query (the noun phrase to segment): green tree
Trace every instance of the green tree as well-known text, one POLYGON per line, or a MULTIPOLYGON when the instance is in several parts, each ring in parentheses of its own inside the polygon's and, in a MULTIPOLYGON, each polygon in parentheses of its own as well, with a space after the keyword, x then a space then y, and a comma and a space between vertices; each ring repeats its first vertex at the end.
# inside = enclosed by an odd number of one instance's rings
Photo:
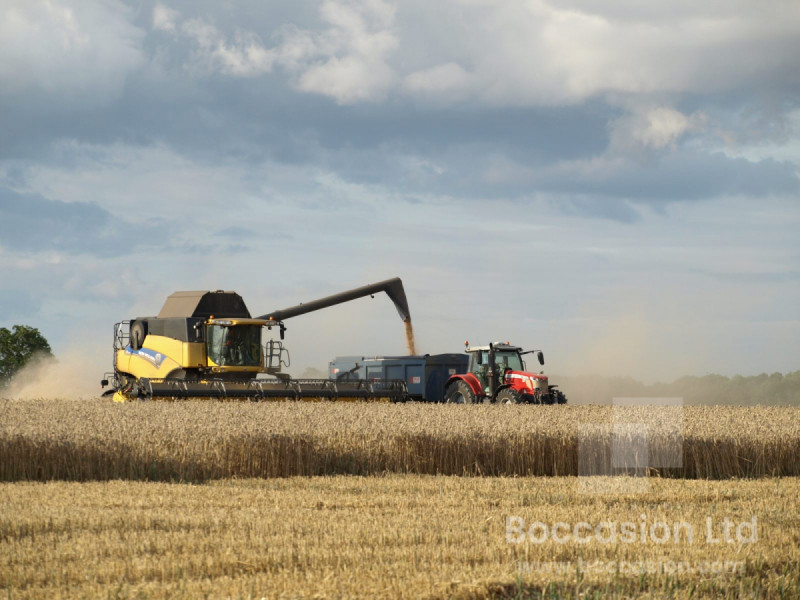
POLYGON ((10 381, 14 374, 22 368, 30 359, 36 355, 52 356, 50 345, 36 328, 23 325, 14 325, 12 329, 0 328, 0 387, 5 387, 10 381))

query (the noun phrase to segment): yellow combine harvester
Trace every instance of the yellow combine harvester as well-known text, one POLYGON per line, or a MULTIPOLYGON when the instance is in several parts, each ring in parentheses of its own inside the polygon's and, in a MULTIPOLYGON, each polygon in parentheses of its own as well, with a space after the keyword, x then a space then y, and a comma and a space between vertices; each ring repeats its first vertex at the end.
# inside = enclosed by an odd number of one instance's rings
POLYGON ((404 322, 410 322, 410 315, 403 285, 398 277, 252 318, 242 298, 236 292, 222 291, 177 292, 169 296, 157 317, 139 317, 114 324, 114 371, 101 380, 102 387, 111 386, 103 395, 113 395, 113 401, 122 402, 138 399, 189 399, 193 398, 275 400, 404 401, 407 396, 405 381, 357 381, 339 382, 330 380, 294 379, 282 372, 282 367, 290 365, 288 351, 283 345, 286 319, 380 292, 385 292, 393 302, 404 322), (279 334, 280 340, 268 339, 270 332, 279 334))

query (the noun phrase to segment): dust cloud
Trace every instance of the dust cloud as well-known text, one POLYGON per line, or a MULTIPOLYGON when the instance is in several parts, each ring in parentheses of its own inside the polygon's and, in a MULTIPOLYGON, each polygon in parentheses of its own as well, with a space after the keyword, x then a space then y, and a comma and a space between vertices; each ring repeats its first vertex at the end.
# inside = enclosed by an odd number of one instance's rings
POLYGON ((554 354, 553 369, 549 372, 551 384, 557 384, 572 404, 610 404, 615 397, 651 396, 656 393, 660 382, 671 382, 694 371, 692 365, 703 360, 700 348, 679 348, 674 336, 684 337, 688 332, 679 322, 653 319, 640 310, 631 310, 610 317, 585 329, 571 340, 572 345, 562 354, 554 354))
POLYGON ((659 366, 663 367, 664 356, 653 356, 656 333, 653 324, 641 314, 629 313, 608 318, 592 327, 583 329, 579 335, 573 338, 573 344, 568 355, 560 358, 559 362, 568 364, 572 375, 599 375, 615 377, 623 377, 633 375, 650 377, 659 371, 659 366))
POLYGON ((62 398, 75 399, 97 397, 101 394, 100 381, 102 374, 99 369, 108 359, 107 355, 104 361, 77 349, 71 349, 55 358, 47 355, 32 358, 25 367, 15 374, 7 389, 2 392, 3 397, 12 399, 27 400, 42 398, 62 398))

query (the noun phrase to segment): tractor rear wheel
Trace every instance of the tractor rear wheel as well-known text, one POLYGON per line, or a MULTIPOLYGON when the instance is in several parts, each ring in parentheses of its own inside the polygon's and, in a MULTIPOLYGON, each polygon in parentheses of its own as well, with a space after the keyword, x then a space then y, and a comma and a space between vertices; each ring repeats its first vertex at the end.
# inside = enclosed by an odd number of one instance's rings
POLYGON ((510 388, 503 388, 497 393, 496 398, 496 403, 503 404, 517 404, 521 402, 521 397, 518 391, 514 389, 510 388))
POLYGON ((553 393, 555 401, 558 404, 565 404, 567 403, 567 399, 564 393, 558 390, 554 390, 553 393))
POLYGON ((452 383, 447 387, 444 399, 445 403, 470 404, 475 403, 475 395, 471 387, 464 380, 460 380, 452 383))

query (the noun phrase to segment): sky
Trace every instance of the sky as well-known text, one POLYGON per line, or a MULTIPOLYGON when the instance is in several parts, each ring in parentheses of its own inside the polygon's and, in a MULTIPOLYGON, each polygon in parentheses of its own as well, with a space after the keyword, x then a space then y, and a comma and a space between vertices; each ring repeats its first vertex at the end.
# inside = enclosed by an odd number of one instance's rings
MULTIPOLYGON (((557 2, 327 0, 320 2, 232 1, 4 0, 0 5, 0 328, 22 323, 40 328, 58 355, 76 355, 100 377, 110 366, 113 323, 157 313, 166 297, 175 290, 226 289, 239 291, 254 315, 398 275, 404 281, 420 352, 460 352, 466 339, 475 345, 498 339, 545 351, 547 371, 573 375, 597 373, 666 382, 683 375, 783 373, 800 369, 800 10, 799 2, 570 0, 557 2)), ((308 367, 323 368, 336 355, 387 355, 404 353, 403 325, 383 295, 289 320, 286 340, 295 375, 308 367)))

